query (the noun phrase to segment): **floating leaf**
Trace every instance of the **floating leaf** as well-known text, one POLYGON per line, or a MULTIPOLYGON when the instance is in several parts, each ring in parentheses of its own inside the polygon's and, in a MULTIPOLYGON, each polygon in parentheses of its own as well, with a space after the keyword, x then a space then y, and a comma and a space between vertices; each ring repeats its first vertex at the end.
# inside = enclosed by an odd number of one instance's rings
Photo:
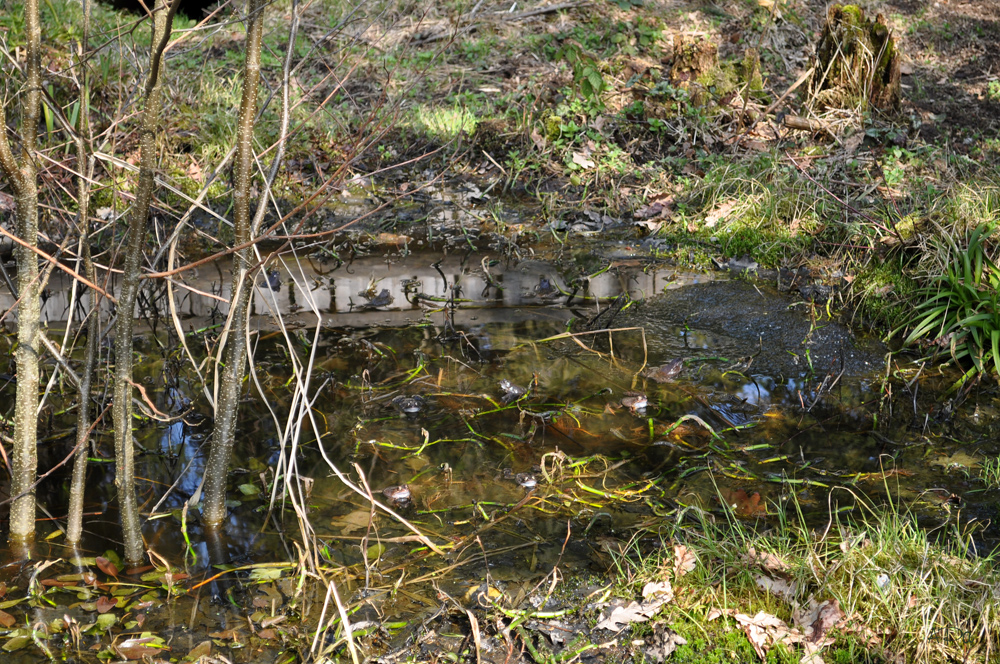
POLYGON ((27 636, 23 635, 18 635, 6 641, 3 646, 3 651, 12 652, 20 649, 31 643, 31 639, 27 636))
POLYGON ((342 516, 336 517, 331 521, 335 525, 342 525, 342 534, 349 534, 354 531, 367 529, 371 518, 371 514, 370 510, 364 509, 354 511, 342 516))
POLYGON ((118 568, 112 561, 107 558, 99 556, 95 558, 95 563, 98 568, 107 575, 117 579, 119 572, 118 568))
POLYGON ((246 496, 255 496, 260 493, 260 489, 255 484, 249 483, 238 485, 239 492, 246 496))
POLYGON ((748 518, 767 514, 766 505, 761 503, 761 497, 758 491, 749 496, 743 489, 733 491, 723 491, 722 496, 726 503, 734 512, 738 516, 748 518))
POLYGON ((117 623, 117 618, 115 614, 111 613, 106 613, 98 616, 96 626, 102 631, 107 631, 117 623))
POLYGON ((275 580, 281 577, 282 572, 282 568, 264 567, 256 567, 250 572, 249 579, 260 582, 275 580))
POLYGON ((9 629, 16 623, 16 619, 10 614, 0 610, 0 626, 9 629))
POLYGON ((170 649, 162 645, 162 639, 150 636, 146 636, 141 638, 127 639, 111 647, 123 658, 129 660, 138 660, 155 655, 164 650, 170 649))
POLYGON ((96 601, 95 608, 98 613, 104 614, 114 608, 118 605, 118 600, 102 596, 96 601))
POLYGON ((193 648, 189 652, 185 658, 187 660, 193 661, 201 659, 203 657, 210 657, 212 650, 212 642, 207 640, 203 641, 193 648))

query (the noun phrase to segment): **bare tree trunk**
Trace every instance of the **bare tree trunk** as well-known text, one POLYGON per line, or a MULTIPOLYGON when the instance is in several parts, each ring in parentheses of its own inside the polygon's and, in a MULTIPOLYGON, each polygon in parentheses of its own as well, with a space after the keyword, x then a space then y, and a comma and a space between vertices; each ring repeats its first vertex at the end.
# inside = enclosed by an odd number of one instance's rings
MULTIPOLYGON (((220 379, 214 432, 205 471, 203 519, 207 525, 218 526, 224 521, 226 514, 225 498, 227 473, 233 445, 239 400, 246 362, 246 330, 249 302, 252 291, 253 276, 249 272, 252 251, 249 247, 234 253, 231 305, 223 371, 220 379)), ((247 33, 242 97, 237 132, 234 196, 234 245, 246 244, 251 238, 250 200, 252 175, 254 166, 253 139, 260 75, 260 58, 265 0, 248 0, 247 33)))
POLYGON ((38 195, 34 160, 41 100, 40 41, 41 31, 39 21, 38 0, 26 0, 24 6, 27 41, 26 85, 22 121, 22 155, 20 165, 15 159, 6 135, 6 109, 0 105, 0 168, 11 182, 14 191, 18 234, 28 247, 19 244, 16 251, 18 271, 18 344, 16 352, 17 378, 12 466, 10 525, 10 540, 27 541, 35 535, 35 496, 34 487, 37 469, 37 429, 38 413, 40 289, 38 257, 30 248, 37 246, 38 212, 38 195))
POLYGON ((154 186, 154 169, 156 156, 155 133, 158 126, 161 101, 162 56, 170 36, 172 20, 180 0, 157 0, 153 12, 153 31, 149 70, 143 93, 143 107, 140 123, 140 164, 135 199, 129 217, 121 290, 119 295, 115 328, 115 375, 113 395, 113 413, 116 459, 116 485, 118 492, 126 560, 130 564, 140 564, 145 556, 134 481, 134 448, 132 432, 133 317, 141 276, 141 258, 154 186))
MULTIPOLYGON (((82 535, 82 518, 86 478, 89 430, 91 425, 90 406, 92 378, 98 350, 99 324, 99 300, 97 292, 90 288, 84 363, 79 388, 79 399, 77 417, 76 451, 70 488, 70 497, 66 538, 68 544, 75 545, 80 542, 82 535)), ((90 181, 93 177, 95 163, 90 151, 89 100, 89 75, 85 61, 86 54, 89 48, 88 41, 91 7, 94 0, 83 0, 83 26, 80 47, 76 64, 83 70, 76 73, 80 77, 79 114, 76 139, 78 178, 78 216, 77 223, 85 275, 92 283, 96 283, 96 273, 90 253, 89 222, 90 181)))

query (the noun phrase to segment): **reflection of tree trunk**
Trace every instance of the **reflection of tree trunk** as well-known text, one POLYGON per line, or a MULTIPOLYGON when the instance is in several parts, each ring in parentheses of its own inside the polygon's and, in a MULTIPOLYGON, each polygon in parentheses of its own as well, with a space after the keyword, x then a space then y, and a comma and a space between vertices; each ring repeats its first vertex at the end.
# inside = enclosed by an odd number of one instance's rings
MULTIPOLYGON (((205 472, 205 490, 203 517, 206 524, 215 526, 221 524, 226 516, 225 498, 227 471, 232 450, 240 392, 246 363, 246 332, 248 304, 252 291, 253 275, 249 273, 251 249, 246 248, 234 253, 232 295, 224 365, 220 379, 214 433, 205 472)), ((250 188, 254 166, 253 151, 253 135, 260 75, 260 55, 263 26, 263 14, 264 0, 250 0, 248 4, 247 33, 243 88, 238 127, 234 193, 234 244, 239 245, 247 243, 251 239, 250 188)))
POLYGON ((135 199, 129 218, 121 288, 119 296, 115 329, 115 376, 113 398, 116 462, 116 485, 119 497, 126 562, 137 565, 143 558, 143 545, 134 482, 134 452, 132 432, 132 399, 133 319, 137 294, 141 277, 140 262, 154 186, 154 168, 156 155, 155 136, 161 103, 162 55, 170 35, 171 25, 179 0, 175 0, 168 6, 165 0, 157 0, 154 9, 149 73, 143 91, 144 102, 139 129, 140 159, 135 199))
MULTIPOLYGON (((82 534, 82 520, 90 427, 90 402, 92 378, 98 349, 99 323, 99 301, 97 292, 89 288, 89 311, 87 321, 86 343, 84 365, 80 379, 77 421, 76 451, 71 482, 66 537, 68 543, 74 545, 80 542, 82 534)), ((88 220, 90 191, 90 185, 94 172, 94 158, 90 156, 89 99, 89 78, 84 61, 88 46, 89 23, 92 0, 83 0, 83 31, 77 65, 85 69, 77 74, 81 79, 79 103, 79 116, 76 139, 78 178, 78 229, 81 238, 80 243, 86 278, 96 284, 96 275, 90 251, 89 224, 88 220)))
POLYGON ((22 156, 20 166, 16 163, 6 135, 6 110, 0 103, 0 167, 11 183, 15 194, 17 233, 28 246, 18 245, 16 252, 18 271, 18 343, 16 351, 17 378, 11 484, 10 539, 14 541, 31 539, 35 533, 35 503, 34 486, 37 467, 37 424, 39 369, 38 365, 40 304, 39 300, 40 288, 38 258, 31 248, 37 246, 38 210, 38 195, 34 162, 41 97, 40 46, 40 29, 37 0, 26 0, 24 6, 27 47, 26 79, 22 131, 22 156))

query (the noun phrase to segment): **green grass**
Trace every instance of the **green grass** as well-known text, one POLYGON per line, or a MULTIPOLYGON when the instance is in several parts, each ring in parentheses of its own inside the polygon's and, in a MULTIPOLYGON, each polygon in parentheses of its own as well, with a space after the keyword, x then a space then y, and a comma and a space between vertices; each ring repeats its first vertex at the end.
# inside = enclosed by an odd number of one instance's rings
MULTIPOLYGON (((752 526, 728 513, 714 516, 694 508, 681 509, 659 532, 663 543, 650 554, 641 555, 637 537, 632 547, 616 560, 621 586, 636 588, 651 580, 671 579, 676 596, 659 617, 690 642, 677 650, 678 661, 752 661, 745 636, 735 622, 723 617, 707 623, 709 609, 732 609, 751 616, 762 610, 791 624, 792 606, 814 596, 818 600, 835 599, 848 619, 842 628, 829 632, 835 642, 820 653, 827 662, 879 661, 899 655, 909 662, 959 661, 988 663, 996 655, 1000 618, 994 611, 993 589, 1000 580, 996 555, 979 550, 979 558, 969 554, 970 539, 947 526, 931 536, 917 524, 916 516, 892 502, 877 506, 859 500, 854 514, 848 518, 831 515, 828 524, 807 525, 794 499, 786 513, 779 507, 780 523, 768 529, 752 526), (697 555, 696 567, 687 575, 675 576, 672 544, 682 543, 697 555), (796 584, 793 598, 779 597, 763 590, 756 581, 761 577, 780 578, 796 584), (751 549, 773 556, 784 569, 755 563, 746 553, 751 549)), ((781 652, 772 661, 788 661, 781 652)))

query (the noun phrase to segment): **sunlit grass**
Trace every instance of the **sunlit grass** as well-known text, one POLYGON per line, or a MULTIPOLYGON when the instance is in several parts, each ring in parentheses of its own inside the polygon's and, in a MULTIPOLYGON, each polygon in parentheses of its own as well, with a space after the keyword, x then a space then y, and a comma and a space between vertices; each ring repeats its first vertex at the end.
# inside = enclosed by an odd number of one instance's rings
POLYGON ((420 105, 410 113, 410 121, 413 127, 424 132, 430 138, 444 142, 452 140, 462 133, 469 135, 474 131, 477 123, 477 118, 467 107, 461 106, 434 107, 430 105, 420 105))
MULTIPOLYGON (((616 559, 620 577, 632 585, 670 578, 674 565, 672 544, 683 543, 698 559, 692 572, 672 579, 678 602, 666 606, 667 623, 694 619, 694 635, 711 608, 732 608, 751 616, 762 610, 790 623, 792 610, 812 597, 819 601, 833 598, 847 617, 840 629, 830 633, 836 640, 822 655, 839 662, 845 649, 913 662, 955 661, 994 662, 1000 618, 994 610, 994 589, 999 581, 996 554, 972 548, 972 539, 949 528, 931 535, 919 526, 915 515, 893 503, 875 506, 856 496, 857 506, 848 518, 832 512, 826 527, 809 527, 794 499, 787 512, 779 507, 780 523, 766 530, 751 526, 727 512, 722 518, 696 508, 679 509, 673 521, 659 531, 664 543, 652 555, 640 556, 634 546, 616 559), (781 597, 763 590, 761 578, 785 580, 793 590, 791 596, 781 597), (773 564, 759 563, 763 557, 773 564), (752 549, 758 557, 747 556, 752 549)), ((1000 460, 994 460, 989 481, 1000 481, 1000 460)))

